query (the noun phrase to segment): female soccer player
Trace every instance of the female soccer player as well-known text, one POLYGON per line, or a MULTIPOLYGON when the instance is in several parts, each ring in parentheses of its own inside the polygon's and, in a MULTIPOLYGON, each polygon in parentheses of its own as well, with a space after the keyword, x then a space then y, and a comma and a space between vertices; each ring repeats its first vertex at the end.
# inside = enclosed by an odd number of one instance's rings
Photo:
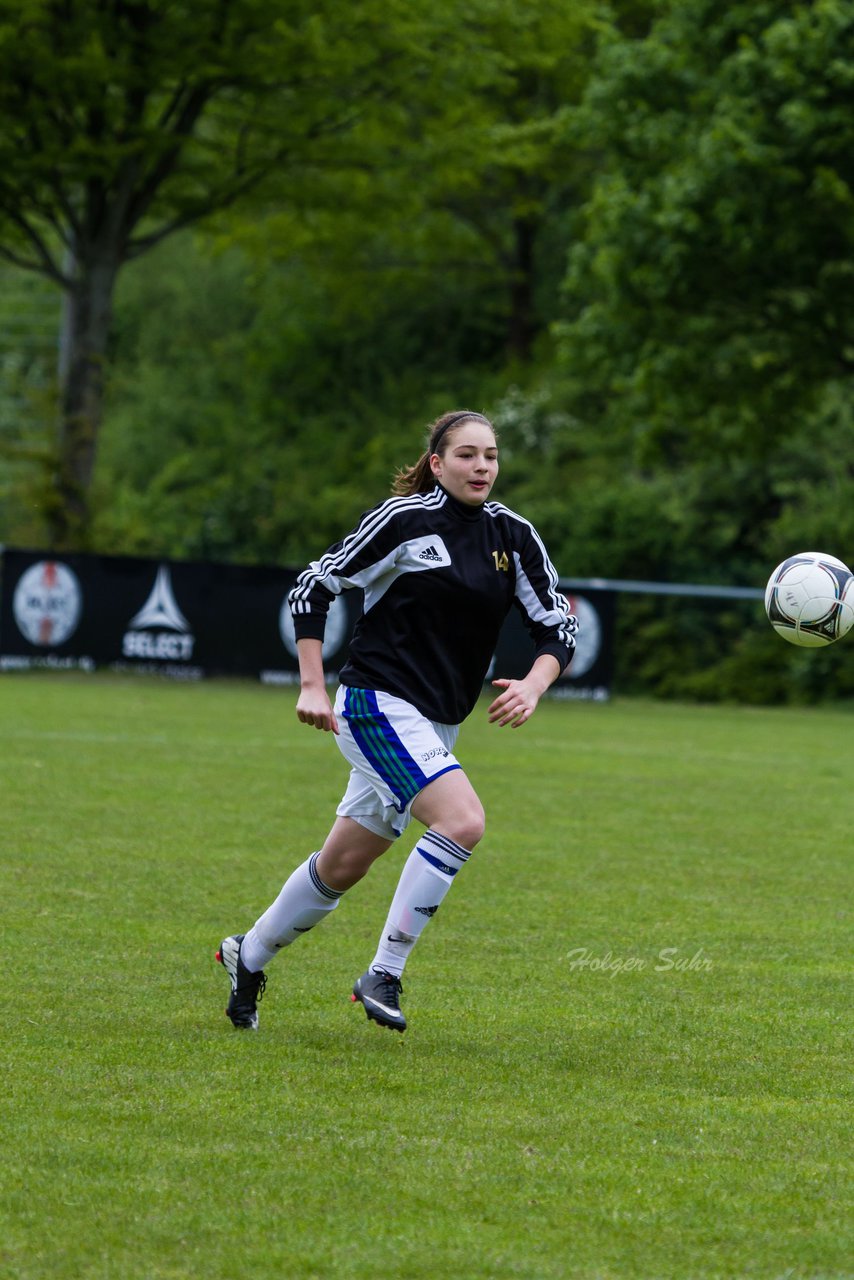
POLYGON ((491 422, 480 413, 464 410, 445 414, 432 425, 425 454, 396 477, 393 496, 365 514, 353 531, 300 574, 289 597, 298 645, 301 685, 296 714, 302 723, 333 733, 350 768, 350 780, 325 843, 295 870, 276 899, 247 933, 225 937, 217 955, 232 981, 227 1013, 236 1029, 257 1029, 257 1004, 266 984, 264 968, 276 954, 323 920, 415 818, 425 829, 404 865, 374 959, 354 985, 352 999, 361 1002, 370 1020, 402 1032, 407 1024, 400 1006, 401 976, 410 952, 484 833, 484 810, 453 751, 459 727, 475 706, 494 653, 500 628, 513 603, 519 608, 536 647, 532 665, 524 679, 493 679, 500 691, 487 710, 490 723, 517 728, 531 717, 542 694, 564 670, 572 655, 577 624, 557 586, 557 575, 532 524, 489 497, 499 469, 496 439, 491 422), (327 610, 334 596, 353 585, 364 589, 364 610, 357 623, 333 708, 327 693, 321 651, 327 610))

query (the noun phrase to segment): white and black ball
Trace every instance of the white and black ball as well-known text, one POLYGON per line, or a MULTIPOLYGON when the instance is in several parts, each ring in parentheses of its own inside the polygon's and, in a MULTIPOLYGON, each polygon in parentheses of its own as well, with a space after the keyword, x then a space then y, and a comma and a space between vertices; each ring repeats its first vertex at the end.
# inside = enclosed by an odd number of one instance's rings
POLYGON ((846 634, 854 624, 854 576, 846 564, 832 555, 816 552, 804 552, 789 557, 777 566, 769 578, 765 593, 765 608, 772 626, 784 639, 799 646, 813 648, 831 644, 846 634))

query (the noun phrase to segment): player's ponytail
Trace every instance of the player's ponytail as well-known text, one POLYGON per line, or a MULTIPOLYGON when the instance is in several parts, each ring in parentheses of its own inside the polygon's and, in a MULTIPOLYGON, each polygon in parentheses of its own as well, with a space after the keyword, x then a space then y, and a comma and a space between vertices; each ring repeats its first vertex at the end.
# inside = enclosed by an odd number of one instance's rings
POLYGON ((430 427, 425 451, 414 465, 399 469, 394 476, 392 492, 395 496, 410 496, 421 493, 431 492, 437 483, 430 466, 430 459, 434 454, 445 455, 451 433, 463 423, 472 419, 485 424, 494 432, 493 424, 482 413, 466 410, 457 410, 442 415, 430 427))

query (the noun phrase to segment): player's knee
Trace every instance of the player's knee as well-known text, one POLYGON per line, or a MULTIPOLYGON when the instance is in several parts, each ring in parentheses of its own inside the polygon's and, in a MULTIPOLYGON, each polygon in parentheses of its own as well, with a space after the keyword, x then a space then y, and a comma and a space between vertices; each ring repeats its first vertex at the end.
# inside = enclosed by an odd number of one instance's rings
POLYGON ((477 797, 473 797, 465 806, 448 816, 447 821, 436 825, 438 829, 444 829, 444 833, 465 849, 472 850, 482 839, 485 829, 485 813, 477 797))
POLYGON ((454 841, 469 851, 482 839, 485 827, 485 814, 479 798, 466 777, 460 770, 454 770, 431 782, 416 798, 412 806, 412 814, 419 822, 454 841))

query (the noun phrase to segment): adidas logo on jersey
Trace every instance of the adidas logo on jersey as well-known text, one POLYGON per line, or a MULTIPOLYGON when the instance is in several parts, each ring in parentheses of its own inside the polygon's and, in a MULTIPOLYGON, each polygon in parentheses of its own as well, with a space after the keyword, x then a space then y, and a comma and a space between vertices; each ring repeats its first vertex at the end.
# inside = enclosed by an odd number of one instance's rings
POLYGON ((443 558, 437 551, 435 547, 431 545, 423 550, 418 557, 419 560, 424 560, 434 562, 441 563, 443 558))

